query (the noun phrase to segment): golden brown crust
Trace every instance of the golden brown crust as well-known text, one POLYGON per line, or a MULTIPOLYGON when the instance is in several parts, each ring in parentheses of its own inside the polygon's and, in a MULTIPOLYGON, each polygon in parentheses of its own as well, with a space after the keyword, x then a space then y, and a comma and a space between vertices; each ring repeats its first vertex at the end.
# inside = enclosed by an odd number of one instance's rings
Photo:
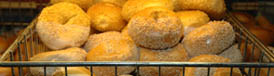
POLYGON ((121 8, 113 4, 109 3, 101 2, 103 3, 98 3, 94 5, 88 9, 87 14, 90 16, 92 25, 91 26, 97 30, 102 32, 107 31, 120 31, 126 24, 122 17, 121 12, 121 8))
MULTIPOLYGON (((216 69, 216 71, 213 76, 230 76, 231 68, 220 68, 216 69)), ((237 68, 233 68, 232 75, 233 76, 242 76, 242 75, 239 69, 237 68)))
MULTIPOLYGON (((35 56, 31 57, 30 61, 85 61, 87 53, 82 49, 80 48, 67 48, 69 49, 54 51, 47 52, 36 54, 35 56)), ((30 71, 32 75, 38 76, 42 76, 44 75, 44 71, 43 67, 33 67, 29 69, 31 70, 30 71)), ((59 70, 63 67, 48 67, 47 70, 47 75, 50 76, 54 75, 56 72, 61 71, 59 70)))
POLYGON ((176 14, 180 19, 181 23, 182 22, 184 30, 184 34, 185 36, 190 32, 195 29, 209 22, 210 19, 207 14, 201 11, 197 10, 192 10, 194 11, 180 11, 176 12, 176 14))
MULTIPOLYGON (((89 74, 91 74, 89 70, 84 67, 67 67, 67 75, 70 76, 92 76, 89 74)), ((57 72, 55 72, 53 76, 65 76, 66 75, 65 68, 59 68, 61 69, 57 72)))
POLYGON ((174 11, 180 11, 181 9, 180 5, 179 4, 179 0, 172 0, 174 8, 174 11))
POLYGON ((212 21, 207 24, 200 27, 191 32, 184 38, 183 42, 186 50, 187 50, 191 57, 200 55, 201 54, 218 54, 220 53, 230 46, 233 42, 235 38, 235 34, 232 27, 228 22, 224 21, 212 21))
POLYGON ((181 38, 183 34, 182 27, 181 23, 179 19, 174 12, 162 7, 151 7, 141 11, 138 13, 129 21, 128 26, 128 33, 130 37, 134 40, 137 45, 147 48, 154 49, 163 49, 175 46, 179 41, 181 38))
POLYGON ((181 9, 186 10, 200 10, 205 12, 211 17, 214 19, 220 19, 225 16, 224 15, 224 14, 226 10, 226 6, 224 0, 180 0, 178 1, 181 8, 181 9))
MULTIPOLYGON (((226 62, 230 62, 230 59, 225 58, 220 56, 214 55, 199 55, 201 56, 197 56, 190 59, 189 62, 219 62, 223 63, 226 62)), ((193 67, 187 67, 185 71, 185 76, 207 76, 207 72, 208 71, 207 69, 209 68, 204 68, 198 67, 200 68, 196 67, 195 68, 193 67)), ((215 68, 211 67, 210 74, 210 76, 211 76, 215 73, 216 69, 222 69, 220 68, 215 68)))
POLYGON ((75 4, 70 3, 66 2, 61 2, 48 7, 44 8, 38 18, 38 23, 37 21, 36 29, 40 38, 43 42, 48 48, 56 50, 56 49, 60 49, 72 47, 78 47, 82 45, 87 39, 91 29, 90 28, 90 19, 88 15, 78 6, 75 4))
POLYGON ((93 2, 94 4, 102 2, 107 2, 112 3, 120 7, 124 7, 122 6, 129 0, 93 0, 93 2))
POLYGON ((91 5, 92 7, 93 1, 94 0, 50 0, 50 3, 54 4, 62 2, 68 2, 76 4, 82 8, 82 9, 87 10, 91 5))
MULTIPOLYGON (((87 56, 87 61, 137 61, 138 59, 138 51, 136 46, 133 41, 130 41, 132 40, 125 38, 127 39, 121 39, 106 41, 102 42, 95 47, 90 50, 87 56)), ((115 73, 114 68, 115 67, 93 67, 93 70, 96 76, 114 76, 115 73)), ((136 68, 132 67, 118 67, 118 75, 127 74, 131 72, 136 68)), ((122 36, 124 36, 123 34, 122 36)))
POLYGON ((95 47, 101 43, 110 41, 121 40, 127 40, 128 38, 128 36, 123 36, 120 32, 114 31, 110 31, 108 32, 107 32, 96 34, 91 35, 85 45, 84 48, 87 52, 91 50, 91 49, 95 47))
MULTIPOLYGON (((183 44, 179 44, 175 46, 175 47, 164 50, 154 50, 142 48, 140 50, 140 61, 161 61, 165 62, 172 61, 176 62, 187 61, 188 59, 188 55, 183 46, 183 44)), ((179 76, 182 69, 177 67, 162 67, 161 71, 161 75, 164 76, 179 76)), ((141 76, 158 76, 158 67, 140 67, 140 72, 141 76)))
POLYGON ((174 8, 172 1, 170 0, 130 0, 128 1, 124 4, 124 5, 122 9, 122 15, 124 19, 128 21, 136 14, 140 11, 147 8, 152 7, 163 7, 169 9, 169 10, 173 10, 173 6, 174 8))

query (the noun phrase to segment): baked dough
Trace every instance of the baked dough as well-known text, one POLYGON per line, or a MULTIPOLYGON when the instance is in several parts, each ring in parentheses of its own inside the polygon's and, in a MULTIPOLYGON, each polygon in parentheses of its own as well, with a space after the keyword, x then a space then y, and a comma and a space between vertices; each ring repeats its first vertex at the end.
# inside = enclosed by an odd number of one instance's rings
POLYGON ((176 12, 176 14, 180 19, 181 23, 182 22, 184 30, 184 36, 185 36, 190 32, 195 29, 203 25, 208 23, 210 19, 207 14, 201 11, 197 10, 194 10, 190 11, 180 11, 176 12))
POLYGON ((136 14, 140 11, 150 7, 163 7, 168 9, 172 11, 174 8, 173 4, 171 0, 128 0, 124 5, 122 9, 122 15, 124 19, 128 21, 136 14))
POLYGON ((183 40, 183 41, 185 48, 188 52, 191 57, 197 56, 201 54, 218 54, 222 52, 227 48, 233 43, 235 38, 235 34, 233 30, 233 28, 228 22, 224 21, 214 21, 210 22, 205 25, 201 26, 201 27, 194 30, 187 35, 183 40))
MULTIPOLYGON (((138 53, 137 47, 132 40, 125 38, 127 39, 121 39, 106 41, 101 42, 96 46, 89 51, 87 57, 87 61, 137 61, 138 59, 139 54, 138 53)), ((99 67, 94 66, 93 69, 95 75, 98 76, 114 76, 115 74, 115 67, 107 66, 97 66, 99 67)), ((117 74, 119 75, 128 74, 134 70, 135 68, 136 67, 125 66, 123 67, 117 67, 117 74)), ((124 36, 123 34, 122 36, 124 36)))
POLYGON ((90 19, 88 15, 78 6, 75 4, 65 2, 61 2, 48 7, 44 8, 38 18, 38 21, 36 26, 36 30, 40 38, 45 45, 49 48, 55 50, 67 48, 72 47, 80 47, 87 39, 89 35, 90 31, 90 19))
POLYGON ((127 36, 122 35, 120 32, 114 31, 110 31, 108 32, 107 32, 96 34, 91 35, 85 45, 84 48, 87 52, 91 50, 91 49, 95 47, 101 43, 106 42, 118 40, 128 40, 129 37, 127 36))
MULTIPOLYGON (((176 62, 180 62, 187 61, 188 59, 188 55, 183 46, 183 44, 179 44, 175 46, 175 47, 163 50, 154 50, 142 48, 140 50, 140 61, 154 61, 169 62, 171 61, 176 62)), ((161 67, 161 76, 179 76, 182 69, 181 67, 161 67)), ((158 67, 152 66, 143 66, 145 67, 140 67, 140 75, 143 76, 159 76, 158 67)))
POLYGON ((94 5, 88 9, 87 14, 90 16, 92 25, 91 26, 97 30, 102 32, 109 31, 121 31, 122 29, 126 24, 126 23, 123 19, 121 13, 121 8, 113 4, 109 3, 101 2, 103 3, 98 3, 94 5))
POLYGON ((153 49, 162 49, 169 48, 174 46, 178 43, 181 38, 183 34, 182 27, 182 25, 179 19, 174 12, 167 9, 168 8, 160 7, 151 7, 143 10, 138 13, 129 21, 128 26, 128 32, 129 36, 133 39, 136 44, 142 47, 153 49))
POLYGON ((178 1, 180 6, 182 10, 200 10, 205 12, 211 17, 214 19, 219 19, 223 18, 226 10, 226 6, 224 0, 180 0, 178 1))
MULTIPOLYGON (((189 60, 189 62, 220 62, 218 63, 230 62, 230 59, 215 55, 200 55, 195 57, 194 57, 189 60)), ((187 67, 185 71, 185 76, 209 76, 207 75, 208 69, 209 68, 203 67, 204 68, 198 67, 187 67)), ((219 70, 217 69, 221 69, 223 68, 215 68, 211 67, 210 72, 210 76, 214 76, 213 75, 216 71, 216 69, 219 70)))
POLYGON ((112 3, 120 7, 124 7, 122 6, 129 0, 93 0, 94 4, 102 2, 105 2, 112 3))
MULTIPOLYGON (((30 61, 85 61, 87 53, 82 49, 80 48, 76 48, 77 47, 73 48, 69 48, 64 50, 60 50, 47 52, 36 54, 35 56, 31 57, 30 61)), ((44 74, 44 68, 42 67, 31 67, 30 69, 30 73, 35 76, 43 76, 44 74)), ((47 76, 52 76, 61 71, 63 70, 61 69, 65 67, 47 67, 47 72, 46 70, 47 76)))
POLYGON ((82 8, 82 9, 87 10, 91 5, 92 7, 93 1, 94 0, 50 0, 50 3, 54 4, 62 2, 68 2, 76 4, 82 8))

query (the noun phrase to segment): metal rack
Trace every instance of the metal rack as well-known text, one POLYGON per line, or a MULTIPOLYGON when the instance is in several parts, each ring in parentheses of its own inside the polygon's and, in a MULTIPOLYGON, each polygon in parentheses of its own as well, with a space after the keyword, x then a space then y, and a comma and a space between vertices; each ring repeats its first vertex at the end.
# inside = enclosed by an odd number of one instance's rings
MULTIPOLYGON (((81 62, 34 62, 28 61, 30 57, 31 57, 36 54, 50 50, 40 41, 40 40, 38 36, 34 27, 35 27, 36 23, 36 19, 34 19, 24 31, 7 50, 0 59, 0 67, 7 67, 11 68, 12 74, 14 76, 15 76, 17 72, 19 76, 23 76, 26 75, 28 76, 28 71, 30 70, 23 68, 36 67, 43 67, 45 72, 49 66, 50 67, 64 67, 67 74, 67 68, 70 67, 81 66, 90 68, 104 66, 115 67, 115 76, 119 76, 117 74, 117 67, 129 66, 133 66, 137 68, 132 73, 132 75, 137 76, 139 76, 140 73, 139 68, 142 67, 152 66, 153 67, 157 67, 159 76, 161 76, 161 69, 163 69, 163 67, 180 67, 183 74, 183 76, 185 76, 185 69, 189 67, 201 67, 208 68, 208 75, 206 76, 209 76, 210 69, 215 68, 221 68, 223 67, 230 68, 232 72, 234 67, 235 68, 239 68, 241 70, 241 74, 244 76, 260 76, 260 71, 263 67, 267 69, 267 76, 270 76, 271 70, 274 70, 274 55, 271 50, 270 50, 265 46, 252 34, 246 29, 244 27, 228 10, 224 19, 224 20, 228 21, 232 24, 234 29, 236 33, 236 39, 235 44, 236 42, 239 46, 238 48, 244 52, 243 57, 244 55, 245 60, 254 60, 257 62, 248 62, 246 61, 242 63, 216 63, 182 62, 142 62, 138 61, 134 62, 90 62, 87 61, 81 62), (251 55, 248 59, 246 54, 247 54, 249 44, 252 48, 251 53, 252 51, 251 55), (254 56, 254 51, 257 51, 256 50, 260 52, 259 58, 257 60, 254 56), (251 71, 251 69, 255 69, 255 71, 251 71), (244 45, 244 48, 239 48, 244 45), (248 69, 248 72, 243 70, 248 69), (27 71, 25 75, 24 71, 27 71), (14 71, 18 70, 18 72, 14 71), (14 69, 17 68, 19 69, 14 69)), ((89 69, 91 73, 93 73, 93 69, 89 69)), ((46 73, 43 75, 47 76, 46 73)), ((230 74, 232 76, 233 76, 231 72, 230 74)), ((93 74, 90 75, 93 76, 93 74)))

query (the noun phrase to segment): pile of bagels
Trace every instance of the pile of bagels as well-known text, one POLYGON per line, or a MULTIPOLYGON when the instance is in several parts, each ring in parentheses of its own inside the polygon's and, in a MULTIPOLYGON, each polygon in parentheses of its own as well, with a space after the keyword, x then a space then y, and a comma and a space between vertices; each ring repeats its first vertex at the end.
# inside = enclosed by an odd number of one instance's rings
MULTIPOLYGON (((226 6, 224 0, 51 0, 51 4, 43 9, 38 17, 35 29, 41 41, 51 50, 47 52, 40 53, 35 55, 28 60, 33 61, 122 61, 150 61, 173 62, 223 62, 227 63, 244 61, 240 50, 238 49, 238 45, 234 44, 236 36, 232 26, 229 22, 222 20, 226 10, 226 6)), ((94 76, 115 76, 115 67, 107 66, 94 66, 92 68, 94 76)), ((69 76, 90 76, 90 68, 82 67, 68 67, 67 70, 69 76)), ((207 76, 207 68, 201 67, 186 67, 185 72, 185 76, 207 76)), ((182 69, 181 67, 162 67, 161 72, 161 76, 183 76, 182 69)), ((159 72, 157 67, 140 67, 139 70, 141 76, 158 76, 159 72)), ((65 76, 65 71, 64 67, 48 67, 46 72, 47 76, 65 76)), ((210 76, 226 76, 230 75, 230 68, 210 68, 210 76)), ((126 66, 122 67, 117 67, 117 75, 128 75, 136 69, 136 67, 130 66, 126 66)), ((30 67, 30 73, 34 76, 43 76, 45 71, 43 67, 30 67)), ((232 72, 233 75, 241 76, 240 69, 234 68, 232 72)))

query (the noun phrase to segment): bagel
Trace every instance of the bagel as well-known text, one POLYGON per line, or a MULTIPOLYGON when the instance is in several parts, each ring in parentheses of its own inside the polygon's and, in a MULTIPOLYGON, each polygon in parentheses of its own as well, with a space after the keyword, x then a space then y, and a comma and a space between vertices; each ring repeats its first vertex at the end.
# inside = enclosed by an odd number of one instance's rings
POLYGON ((207 24, 200 27, 196 29, 191 32, 183 39, 183 43, 185 47, 185 48, 188 52, 191 57, 197 56, 201 54, 218 54, 222 52, 227 48, 233 43, 235 38, 235 34, 232 26, 228 22, 224 21, 214 21, 207 23, 207 24))
POLYGON ((197 10, 192 10, 194 11, 180 11, 176 12, 176 14, 180 19, 183 25, 184 30, 184 34, 185 36, 190 32, 195 29, 203 25, 208 23, 210 19, 207 14, 201 11, 197 10))
POLYGON ((65 2, 61 2, 48 7, 44 8, 38 18, 37 24, 36 26, 36 30, 40 38, 45 45, 49 48, 55 50, 72 47, 80 47, 87 39, 89 35, 90 31, 90 19, 88 15, 78 6, 75 4, 65 2))
POLYGON ((138 13, 129 21, 128 26, 128 32, 129 36, 133 39, 135 43, 139 46, 151 49, 163 49, 172 47, 176 45, 180 40, 183 34, 182 27, 182 25, 179 19, 174 12, 167 9, 168 8, 160 7, 151 7, 143 10, 138 13))
POLYGON ((200 10, 206 12, 211 18, 215 19, 219 19, 223 18, 226 10, 226 6, 224 0, 179 0, 178 2, 182 10, 200 10))
MULTIPOLYGON (((198 55, 200 56, 196 56, 190 59, 189 62, 220 62, 218 63, 230 62, 230 59, 215 55, 198 55)), ((187 67, 185 71, 185 76, 208 76, 207 73, 208 75, 207 71, 208 73, 208 68, 202 67, 187 67)), ((216 69, 222 69, 220 68, 211 68, 210 71, 210 76, 214 76, 213 75, 216 71, 216 69)))
MULTIPOLYGON (((70 76, 91 76, 91 72, 87 69, 84 67, 67 67, 67 75, 70 76)), ((66 73, 65 68, 59 68, 61 69, 52 76, 66 76, 66 73)), ((94 74, 93 76, 95 76, 94 74)))
MULTIPOLYGON (((188 59, 188 55, 183 46, 183 44, 179 44, 174 47, 168 49, 162 50, 154 50, 143 48, 140 49, 140 61, 159 61, 163 62, 174 61, 180 62, 187 61, 188 59)), ((164 76, 179 76, 182 69, 183 68, 177 67, 161 67, 161 75, 164 76)), ((148 66, 144 66, 146 67, 140 67, 140 75, 143 76, 159 76, 158 67, 148 66)))
POLYGON ((87 10, 91 5, 92 7, 93 1, 94 0, 50 0, 50 3, 53 4, 54 4, 62 2, 68 2, 76 4, 82 8, 82 9, 87 10))
POLYGON ((105 2, 112 3, 120 7, 124 7, 122 6, 129 0, 93 0, 93 2, 94 4, 102 2, 105 2))
POLYGON ((163 7, 168 9, 172 11, 174 8, 173 4, 171 0, 128 0, 124 5, 122 9, 122 15, 125 20, 129 21, 131 18, 132 17, 140 11, 150 7, 163 7))
POLYGON ((109 3, 101 2, 103 3, 98 3, 94 5, 88 9, 87 14, 90 16, 92 25, 91 26, 97 30, 102 32, 109 31, 121 31, 122 29, 126 24, 126 23, 123 19, 121 15, 121 8, 113 4, 109 3))
POLYGON ((84 46, 84 48, 87 52, 91 50, 91 49, 95 47, 101 43, 106 42, 118 40, 128 40, 128 36, 125 36, 120 33, 121 32, 114 31, 111 31, 107 32, 96 34, 91 35, 88 40, 84 46))
MULTIPOLYGON (((86 59, 88 60, 86 61, 137 61, 138 59, 139 54, 138 53, 137 47, 134 43, 134 42, 128 39, 116 39, 118 40, 113 40, 101 42, 96 46, 89 51, 86 59)), ((97 76, 114 76, 115 74, 115 67, 107 66, 97 66, 93 67, 94 74, 97 76)), ((135 68, 136 67, 126 66, 124 67, 117 67, 117 74, 119 75, 128 74, 132 72, 135 68)), ((122 36, 124 36, 123 34, 122 36)))
MULTIPOLYGON (((79 48, 68 48, 68 49, 53 51, 41 53, 37 54, 29 59, 31 60, 29 61, 85 61, 86 56, 87 54, 83 49, 79 48)), ((30 69, 30 73, 35 76, 43 76, 44 74, 44 68, 42 67, 31 67, 30 69)), ((61 69, 65 67, 48 67, 46 72, 47 76, 52 76, 56 74, 61 71, 63 70, 61 69)))

